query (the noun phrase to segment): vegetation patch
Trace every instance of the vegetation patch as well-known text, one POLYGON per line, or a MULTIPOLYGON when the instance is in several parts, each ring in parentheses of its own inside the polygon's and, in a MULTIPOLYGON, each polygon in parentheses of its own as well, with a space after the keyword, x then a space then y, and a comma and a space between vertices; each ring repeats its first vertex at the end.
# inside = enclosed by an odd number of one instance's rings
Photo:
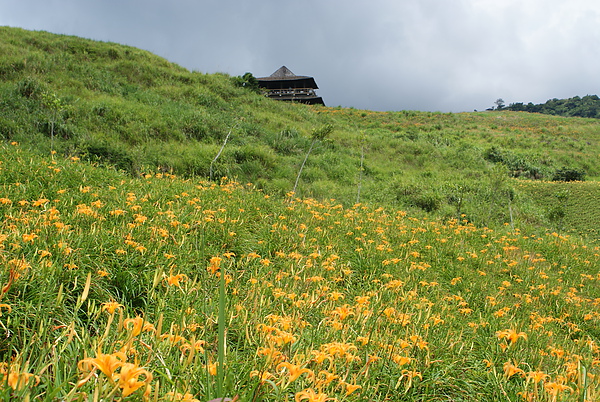
MULTIPOLYGON (((357 204, 347 208, 336 202, 271 196, 250 186, 223 179, 220 183, 186 179, 162 172, 147 172, 140 178, 78 160, 36 155, 15 143, 0 145, 0 242, 2 262, 0 372, 4 379, 0 394, 4 400, 51 398, 70 401, 90 399, 206 401, 226 397, 243 401, 364 400, 502 400, 567 401, 596 400, 600 392, 600 349, 596 343, 600 317, 598 275, 600 249, 566 233, 549 230, 538 235, 507 226, 496 229, 475 226, 465 220, 416 217, 398 209, 357 204)), ((568 215, 570 195, 590 182, 548 182, 549 191, 570 191, 561 198, 568 215)))
POLYGON ((254 91, 251 73, 241 77, 191 72, 138 48, 0 26, 0 329, 0 400, 141 400, 204 401, 226 397, 240 401, 482 400, 598 401, 600 390, 598 222, 600 131, 599 120, 504 111, 479 113, 381 112, 275 102, 254 91))

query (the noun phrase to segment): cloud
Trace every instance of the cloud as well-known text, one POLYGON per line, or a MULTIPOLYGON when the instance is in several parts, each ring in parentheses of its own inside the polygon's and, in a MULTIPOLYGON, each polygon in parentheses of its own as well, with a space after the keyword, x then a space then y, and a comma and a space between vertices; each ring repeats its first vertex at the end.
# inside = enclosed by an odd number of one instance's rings
POLYGON ((99 2, 75 0, 0 0, 0 24, 74 35, 100 40, 117 42, 146 49, 192 70, 240 75, 248 71, 258 76, 268 75, 284 64, 297 74, 314 76, 320 88, 319 93, 328 104, 380 110, 414 109, 418 110, 467 111, 489 107, 500 96, 507 102, 543 102, 549 98, 600 93, 600 83, 597 74, 600 14, 593 0, 502 0, 373 0, 369 2, 354 0, 307 0, 303 1, 265 0, 254 2, 239 0, 181 0, 170 2, 155 0, 106 0, 99 2))

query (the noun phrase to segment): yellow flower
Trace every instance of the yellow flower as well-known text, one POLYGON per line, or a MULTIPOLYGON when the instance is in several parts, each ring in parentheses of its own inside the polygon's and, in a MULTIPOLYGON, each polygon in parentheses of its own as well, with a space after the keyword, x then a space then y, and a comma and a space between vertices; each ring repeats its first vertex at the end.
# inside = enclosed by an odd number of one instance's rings
POLYGON ((146 384, 147 392, 150 390, 149 385, 153 377, 151 373, 144 369, 132 363, 124 363, 121 368, 120 372, 118 376, 119 380, 118 384, 122 389, 122 395, 125 397, 131 394, 146 384), (145 377, 141 382, 139 378, 141 376, 145 377))
POLYGON ((504 363, 503 367, 505 376, 508 378, 510 378, 515 375, 523 376, 525 375, 524 371, 513 364, 509 361, 505 363, 504 363))
POLYGON ((170 391, 172 392, 168 392, 165 396, 167 401, 174 402, 201 402, 197 399, 193 398, 193 395, 188 393, 182 394, 178 392, 176 392, 170 391))
POLYGON ((432 322, 433 320, 433 325, 443 324, 445 322, 443 318, 442 320, 439 315, 434 315, 429 318, 432 322))
POLYGON ((257 350, 257 355, 259 356, 263 356, 267 357, 268 361, 271 362, 276 363, 285 359, 282 353, 278 350, 274 348, 266 348, 262 347, 257 350))
POLYGON ((276 365, 276 370, 279 371, 283 368, 287 369, 289 376, 289 381, 292 382, 299 378, 302 374, 307 373, 309 377, 314 377, 313 371, 307 368, 302 368, 298 365, 293 364, 288 362, 283 362, 276 365))
POLYGON ((254 370, 250 372, 250 377, 259 377, 261 383, 263 383, 268 380, 275 378, 275 376, 269 372, 267 371, 259 372, 258 370, 254 370))
POLYGON ((330 313, 332 316, 336 316, 341 320, 343 320, 348 317, 354 315, 354 313, 347 303, 342 306, 340 306, 336 308, 330 313))
POLYGON ((207 271, 212 274, 215 274, 220 268, 220 264, 222 260, 222 258, 218 257, 211 257, 210 261, 209 262, 209 266, 207 267, 207 271))
POLYGON ((573 393, 573 389, 570 387, 560 383, 554 382, 549 382, 543 385, 546 391, 554 397, 553 401, 554 400, 556 400, 556 396, 560 393, 564 391, 568 391, 569 393, 573 393))
POLYGON ((35 201, 32 202, 32 206, 37 207, 42 206, 47 203, 49 202, 49 200, 44 198, 43 199, 39 199, 35 201))
POLYGON ((181 287, 180 281, 181 282, 183 282, 187 280, 187 276, 185 274, 179 273, 181 274, 171 275, 169 276, 164 279, 170 287, 171 286, 181 287))
POLYGON ((112 354, 108 354, 98 353, 95 358, 86 358, 79 361, 78 366, 79 370, 91 372, 88 376, 77 384, 77 386, 81 386, 90 379, 94 371, 97 369, 104 373, 111 382, 114 382, 118 376, 116 372, 117 369, 125 364, 124 362, 126 358, 125 353, 121 352, 116 352, 112 354))
POLYGON ((368 337, 360 336, 359 336, 356 338, 356 342, 358 342, 363 346, 370 342, 368 337))
POLYGON ((303 400, 307 400, 309 402, 325 402, 334 399, 329 397, 323 393, 319 393, 315 392, 312 388, 308 388, 295 394, 295 402, 299 402, 303 400))
POLYGON ((175 345, 180 342, 183 344, 186 339, 183 337, 179 335, 168 334, 164 334, 159 337, 163 340, 167 340, 174 345, 175 345))
POLYGON ((362 386, 354 384, 344 383, 343 384, 346 389, 346 396, 348 396, 357 390, 362 388, 362 386))
POLYGON ((112 315, 118 309, 124 306, 114 301, 110 301, 102 304, 102 310, 107 312, 112 315))
POLYGON ((23 234, 22 237, 23 241, 26 242, 33 243, 33 242, 38 236, 38 235, 34 233, 29 233, 31 234, 23 234))
POLYGON ((527 379, 529 380, 533 380, 534 383, 537 383, 544 380, 549 376, 543 372, 539 371, 535 371, 534 373, 533 371, 527 373, 527 379))
POLYGON ((327 360, 331 363, 332 361, 332 356, 326 353, 321 351, 314 350, 310 352, 315 356, 312 360, 318 364, 320 364, 327 360))
POLYGON ((29 382, 31 378, 34 378, 34 383, 35 385, 39 384, 40 380, 39 376, 30 373, 24 372, 19 372, 19 370, 15 368, 11 368, 10 371, 7 371, 7 364, 3 362, 0 366, 0 373, 3 377, 3 383, 5 383, 15 391, 19 391, 23 389, 29 382))
POLYGON ((325 344, 321 345, 321 350, 326 352, 334 356, 338 356, 342 358, 347 355, 351 351, 356 351, 357 347, 351 343, 331 342, 333 343, 325 344))
POLYGON ((153 325, 147 322, 141 317, 137 316, 138 317, 125 319, 123 323, 124 327, 131 332, 132 336, 138 336, 142 331, 146 332, 149 331, 156 331, 153 325))
POLYGON ((328 299, 333 301, 337 301, 337 300, 345 298, 343 297, 345 296, 341 293, 336 291, 332 291, 328 296, 328 299))
POLYGON ((3 308, 7 310, 8 313, 11 313, 12 311, 12 307, 10 305, 3 303, 1 304, 0 305, 0 318, 2 315, 2 310, 3 308))
POLYGON ((209 363, 206 367, 210 375, 215 376, 217 373, 217 363, 209 363))
POLYGON ((518 332, 512 329, 506 329, 508 330, 500 331, 496 332, 496 336, 500 339, 506 339, 510 344, 514 344, 520 338, 527 339, 527 334, 523 332, 518 332))
POLYGON ((319 378, 314 383, 320 387, 324 385, 326 385, 339 378, 339 376, 333 373, 331 373, 325 370, 321 370, 320 372, 319 370, 318 376, 319 378))
POLYGON ((204 346, 206 345, 206 341, 202 340, 198 340, 193 343, 185 343, 180 346, 181 351, 184 352, 188 350, 194 350, 195 352, 204 353, 204 346))
POLYGON ((401 366, 404 365, 409 364, 413 359, 409 357, 403 356, 397 354, 393 354, 395 355, 392 355, 392 361, 401 366))
POLYGON ((103 204, 101 200, 98 200, 91 202, 91 205, 96 208, 100 208, 104 205, 103 204))

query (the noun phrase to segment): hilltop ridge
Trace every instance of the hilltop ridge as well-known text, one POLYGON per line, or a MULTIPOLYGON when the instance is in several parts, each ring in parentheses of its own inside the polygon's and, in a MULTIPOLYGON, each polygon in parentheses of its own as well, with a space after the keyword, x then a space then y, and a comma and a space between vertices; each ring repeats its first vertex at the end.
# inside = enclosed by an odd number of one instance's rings
MULTIPOLYGON (((449 217, 461 217, 482 225, 501 225, 567 227, 580 205, 574 196, 563 204, 565 217, 560 224, 551 215, 552 193, 539 199, 536 191, 524 190, 516 180, 550 181, 558 170, 565 168, 584 172, 591 186, 600 175, 600 168, 595 161, 600 152, 600 124, 598 120, 537 115, 519 112, 441 113, 411 111, 383 112, 276 102, 238 85, 239 80, 226 74, 206 74, 185 69, 151 53, 128 46, 42 32, 35 32, 0 26, 0 136, 41 154, 74 157, 102 166, 123 170, 134 176, 159 171, 190 177, 233 177, 243 183, 250 182, 269 194, 284 196, 292 189, 308 150, 313 149, 298 181, 296 196, 323 199, 333 198, 346 205, 369 202, 449 217), (313 133, 332 125, 332 134, 312 145, 313 133)), ((577 224, 576 232, 593 230, 595 220, 587 220, 588 224, 577 224)))

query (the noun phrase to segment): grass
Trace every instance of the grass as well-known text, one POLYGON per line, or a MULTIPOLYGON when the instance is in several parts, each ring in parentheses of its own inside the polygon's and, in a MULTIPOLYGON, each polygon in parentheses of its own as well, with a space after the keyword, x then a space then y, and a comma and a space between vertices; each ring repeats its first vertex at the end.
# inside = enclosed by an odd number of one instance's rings
POLYGON ((598 215, 597 205, 600 201, 600 189, 597 182, 539 182, 523 181, 518 183, 518 187, 535 198, 544 209, 552 222, 552 226, 556 231, 586 233, 593 238, 598 238, 598 228, 597 223, 600 219, 598 215))
POLYGON ((244 401, 593 401, 599 399, 600 385, 598 238, 596 209, 600 126, 597 120, 546 116, 510 112, 450 114, 406 111, 386 113, 275 102, 236 86, 233 77, 190 72, 149 53, 122 45, 2 27, 0 46, 0 217, 0 399, 10 400, 73 401, 124 400, 204 401, 226 397, 244 401), (591 181, 562 183, 547 181, 562 167, 584 170, 591 181), (314 142, 315 133, 328 133, 314 142))
MULTIPOLYGON (((339 200, 346 208, 359 201, 405 209, 415 214, 424 212, 448 218, 462 216, 480 226, 494 226, 508 222, 520 226, 551 226, 542 199, 535 198, 536 192, 519 192, 518 180, 505 180, 503 195, 494 194, 495 171, 501 168, 507 178, 549 180, 563 167, 585 171, 589 180, 597 180, 600 175, 596 161, 600 150, 600 125, 597 119, 570 118, 514 112, 483 113, 377 112, 347 108, 333 108, 276 102, 235 85, 236 79, 225 74, 204 74, 187 70, 141 49, 67 36, 0 27, 0 73, 0 136, 46 156, 53 149, 61 157, 76 157, 125 171, 134 177, 156 169, 186 177, 229 176, 243 183, 252 182, 269 194, 284 195, 291 191, 311 143, 311 134, 331 125, 335 129, 326 139, 315 144, 296 187, 296 196, 339 200), (226 138, 227 142, 217 161, 213 162, 226 138)), ((564 224, 579 232, 588 233, 587 227, 567 216, 564 224)))
POLYGON ((77 160, 37 155, 20 146, 7 144, 0 147, 2 181, 0 185, 2 282, 1 314, 2 399, 45 400, 200 400, 236 396, 242 401, 393 400, 473 400, 590 401, 598 399, 600 350, 597 345, 600 296, 597 271, 600 249, 567 234, 548 231, 538 235, 507 226, 497 229, 476 226, 465 221, 414 217, 401 210, 358 204, 348 208, 338 203, 295 198, 292 202, 225 179, 220 184, 155 172, 138 179, 77 160))

